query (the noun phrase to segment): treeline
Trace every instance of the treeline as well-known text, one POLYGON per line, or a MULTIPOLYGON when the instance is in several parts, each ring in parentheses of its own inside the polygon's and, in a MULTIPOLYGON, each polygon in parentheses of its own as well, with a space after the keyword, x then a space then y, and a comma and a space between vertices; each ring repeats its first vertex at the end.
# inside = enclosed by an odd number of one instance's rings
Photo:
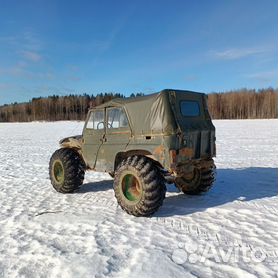
MULTIPOLYGON (((18 122, 41 121, 76 120, 84 120, 89 108, 93 107, 108 101, 114 98, 123 98, 123 94, 113 93, 102 93, 95 96, 86 94, 80 95, 75 95, 61 96, 55 95, 44 98, 34 98, 30 101, 26 103, 16 103, 8 105, 0 106, 0 122, 18 122)), ((278 89, 267 88, 269 89, 249 90, 245 89, 220 93, 212 93, 208 95, 208 104, 210 113, 213 119, 243 119, 266 118, 277 118, 277 99, 278 89)), ((133 93, 131 97, 139 96, 144 94, 139 93, 135 95, 133 93)))
POLYGON ((102 93, 95 96, 86 94, 80 95, 73 95, 61 96, 55 95, 44 98, 40 97, 38 98, 34 98, 30 101, 26 103, 17 103, 6 105, 0 107, 0 122, 18 122, 41 121, 48 121, 71 120, 84 120, 89 108, 99 105, 110 100, 114 98, 121 98, 125 97, 121 94, 115 93, 102 93))
POLYGON ((268 88, 266 89, 255 90, 251 90, 243 89, 234 91, 230 91, 223 93, 213 93, 208 95, 208 104, 210 113, 213 119, 260 119, 277 118, 278 90, 274 90, 273 88, 268 88))

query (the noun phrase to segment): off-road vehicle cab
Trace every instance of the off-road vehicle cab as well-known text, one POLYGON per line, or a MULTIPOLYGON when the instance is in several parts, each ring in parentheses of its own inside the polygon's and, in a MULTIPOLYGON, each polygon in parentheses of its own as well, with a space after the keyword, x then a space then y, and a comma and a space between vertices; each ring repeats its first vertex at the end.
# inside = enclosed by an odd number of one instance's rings
POLYGON ((129 213, 138 216, 146 216, 152 214, 162 205, 166 190, 165 182, 174 183, 185 194, 198 194, 206 191, 211 187, 214 180, 214 163, 213 158, 216 154, 215 141, 215 130, 208 111, 206 95, 189 91, 173 90, 164 90, 158 93, 141 97, 115 99, 89 110, 82 135, 66 138, 60 141, 61 148, 52 155, 49 168, 51 183, 57 191, 64 193, 72 192, 79 188, 83 182, 85 170, 91 170, 107 172, 114 177, 114 187, 115 195, 120 206, 129 213))

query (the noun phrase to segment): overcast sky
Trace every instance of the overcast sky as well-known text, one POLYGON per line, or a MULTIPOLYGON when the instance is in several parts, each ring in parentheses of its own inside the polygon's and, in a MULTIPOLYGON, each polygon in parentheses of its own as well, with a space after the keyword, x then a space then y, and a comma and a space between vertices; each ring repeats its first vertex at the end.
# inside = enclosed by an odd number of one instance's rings
POLYGON ((8 1, 0 0, 0 105, 4 103, 27 101, 33 97, 52 95, 52 94, 118 92, 128 95, 137 92, 150 93, 166 88, 186 89, 205 92, 220 91, 245 87, 250 88, 277 87, 277 9, 277 0, 239 0, 213 1, 168 0, 106 1, 40 0, 8 1))

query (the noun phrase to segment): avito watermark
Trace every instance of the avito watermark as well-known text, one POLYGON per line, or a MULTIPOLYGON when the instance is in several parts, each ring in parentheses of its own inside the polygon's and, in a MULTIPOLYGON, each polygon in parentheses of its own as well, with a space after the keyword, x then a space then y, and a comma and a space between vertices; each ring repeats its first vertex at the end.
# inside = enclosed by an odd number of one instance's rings
POLYGON ((180 243, 178 247, 172 254, 172 259, 175 263, 180 264, 187 262, 194 264, 198 262, 205 263, 207 259, 212 260, 218 263, 226 263, 243 261, 245 263, 259 263, 263 262, 267 258, 267 254, 260 248, 253 247, 251 248, 245 244, 241 244, 237 243, 226 246, 216 245, 209 242, 201 245, 193 244, 186 244, 180 243))

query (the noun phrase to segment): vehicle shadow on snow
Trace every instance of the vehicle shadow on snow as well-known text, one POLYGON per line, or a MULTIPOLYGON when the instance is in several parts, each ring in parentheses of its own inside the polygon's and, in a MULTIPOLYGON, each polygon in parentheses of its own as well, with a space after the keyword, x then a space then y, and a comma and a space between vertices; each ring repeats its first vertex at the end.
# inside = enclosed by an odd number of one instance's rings
POLYGON ((277 196, 277 181, 278 179, 277 168, 267 168, 251 167, 253 168, 233 169, 217 169, 216 180, 212 188, 209 192, 195 196, 186 195, 181 193, 166 197, 162 206, 159 211, 153 215, 157 217, 168 217, 176 215, 185 215, 206 210, 208 208, 217 206, 237 200, 242 202, 269 197, 277 196))
MULTIPOLYGON (((167 186, 167 191, 171 193, 166 196, 163 205, 153 216, 158 217, 170 217, 176 215, 186 215, 206 210, 208 208, 217 206, 234 201, 243 202, 268 197, 272 197, 278 195, 277 183, 278 177, 277 168, 267 168, 251 167, 253 168, 231 169, 217 169, 216 181, 210 191, 197 196, 186 195, 182 193, 173 193, 177 191, 174 185, 167 186)), ((91 192, 99 192, 109 190, 113 190, 113 180, 104 180, 102 181, 86 183, 74 193, 81 194, 85 194, 91 192)))
POLYGON ((113 189, 113 180, 105 180, 101 181, 85 183, 76 191, 74 193, 83 194, 91 192, 95 192, 104 191, 108 190, 113 189))

